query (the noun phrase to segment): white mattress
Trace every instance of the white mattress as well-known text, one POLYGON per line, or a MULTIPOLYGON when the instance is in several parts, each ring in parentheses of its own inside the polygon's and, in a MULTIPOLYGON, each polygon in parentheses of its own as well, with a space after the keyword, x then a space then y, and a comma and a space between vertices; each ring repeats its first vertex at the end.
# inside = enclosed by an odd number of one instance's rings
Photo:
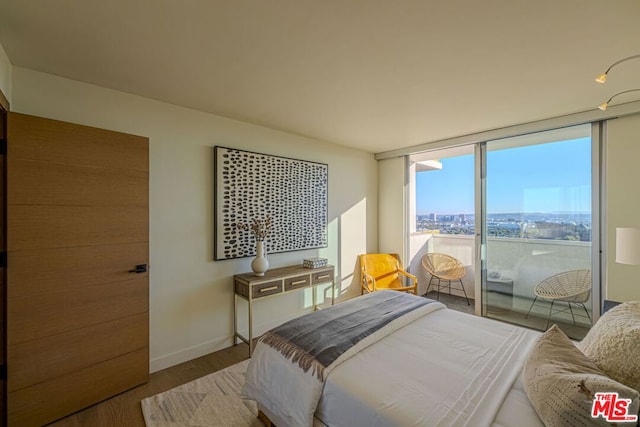
MULTIPOLYGON (((463 425, 464 421, 452 421, 449 414, 452 406, 463 407, 468 397, 490 389, 495 396, 483 396, 490 400, 502 402, 490 414, 478 412, 477 408, 462 411, 472 411, 472 425, 538 427, 543 425, 525 395, 520 382, 520 373, 526 351, 497 363, 514 369, 494 370, 484 375, 476 375, 484 359, 500 357, 501 349, 509 345, 510 337, 523 328, 446 309, 439 310, 414 322, 362 351, 337 367, 328 377, 315 416, 325 424, 333 426, 410 426, 463 425), (403 348, 401 355, 396 348, 403 348), (477 378, 470 384, 469 378, 477 378)), ((527 351, 540 333, 527 330, 525 347, 527 351)))

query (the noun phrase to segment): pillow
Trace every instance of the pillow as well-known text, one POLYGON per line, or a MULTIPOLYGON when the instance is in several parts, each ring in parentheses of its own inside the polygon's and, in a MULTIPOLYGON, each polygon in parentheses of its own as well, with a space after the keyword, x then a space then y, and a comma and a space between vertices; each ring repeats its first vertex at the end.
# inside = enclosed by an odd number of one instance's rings
POLYGON ((594 393, 599 392, 618 392, 619 398, 631 399, 628 415, 636 415, 640 404, 640 393, 604 375, 591 360, 586 357, 558 327, 555 325, 542 335, 529 353, 523 369, 523 384, 525 392, 536 412, 547 427, 558 426, 610 425, 603 417, 591 418, 594 393))
POLYGON ((592 360, 606 375, 640 392, 640 301, 629 301, 614 307, 603 315, 587 334, 583 340, 578 346, 586 356, 592 360))

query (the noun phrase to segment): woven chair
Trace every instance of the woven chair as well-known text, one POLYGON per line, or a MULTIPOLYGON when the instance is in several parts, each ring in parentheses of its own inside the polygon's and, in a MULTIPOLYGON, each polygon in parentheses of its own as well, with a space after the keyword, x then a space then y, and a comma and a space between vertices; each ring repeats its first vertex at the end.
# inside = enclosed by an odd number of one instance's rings
POLYGON ((470 305, 462 280, 466 272, 464 265, 457 259, 449 255, 438 253, 428 253, 422 257, 421 262, 423 267, 431 276, 427 289, 427 295, 432 284, 434 285, 437 293, 437 299, 439 300, 440 290, 448 288, 451 296, 452 282, 460 282, 461 288, 452 288, 462 290, 468 305, 470 305))
POLYGON ((567 303, 570 312, 575 325, 575 316, 572 308, 572 304, 581 305, 591 323, 591 318, 587 309, 584 304, 589 299, 592 287, 592 283, 591 270, 585 269, 581 270, 573 270, 567 271, 548 277, 538 284, 534 289, 535 297, 525 318, 528 317, 538 298, 551 302, 545 330, 549 327, 550 320, 553 314, 566 312, 568 308, 560 309, 553 313, 553 309, 554 303, 559 302, 567 303))
POLYGON ((417 295, 417 277, 402 270, 399 255, 395 254, 364 254, 360 255, 361 277, 362 282, 361 289, 362 294, 384 289, 408 292, 417 295), (402 281, 405 276, 410 284, 408 286, 402 281))

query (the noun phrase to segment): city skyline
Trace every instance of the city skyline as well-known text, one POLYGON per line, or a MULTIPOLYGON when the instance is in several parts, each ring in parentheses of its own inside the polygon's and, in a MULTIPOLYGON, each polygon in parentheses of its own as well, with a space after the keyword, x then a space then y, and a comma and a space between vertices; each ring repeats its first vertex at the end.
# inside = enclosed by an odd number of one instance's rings
MULTIPOLYGON (((535 213, 548 214, 571 213, 591 213, 591 141, 589 137, 564 141, 491 151, 487 155, 487 211, 492 214, 509 213, 535 213)), ((416 173, 416 214, 421 215, 431 214, 450 215, 462 214, 469 215, 474 214, 474 155, 468 155, 440 159, 443 166, 441 170, 416 173)))
MULTIPOLYGON (((535 213, 531 214, 523 213, 503 213, 499 214, 487 214, 486 228, 488 236, 564 240, 591 241, 591 214, 573 213, 535 213)), ((446 234, 471 235, 475 234, 475 215, 471 214, 438 214, 433 213, 425 215, 416 215, 416 232, 421 232, 446 234)))

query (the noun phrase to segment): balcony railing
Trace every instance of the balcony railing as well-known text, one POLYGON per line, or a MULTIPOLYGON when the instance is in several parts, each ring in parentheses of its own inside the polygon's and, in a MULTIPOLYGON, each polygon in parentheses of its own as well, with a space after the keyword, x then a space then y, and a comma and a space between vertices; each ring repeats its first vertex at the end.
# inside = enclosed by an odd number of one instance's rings
MULTIPOLYGON (((498 290, 511 286, 511 298, 508 309, 526 313, 534 297, 534 289, 536 285, 549 276, 569 270, 591 268, 591 242, 519 238, 501 237, 489 237, 487 241, 487 266, 488 282, 493 281, 498 290)), ((413 233, 410 237, 410 271, 418 277, 419 293, 424 294, 427 288, 428 276, 421 266, 420 259, 426 252, 442 252, 458 258, 466 267, 466 275, 463 280, 466 291, 470 298, 475 298, 480 291, 479 281, 475 278, 475 268, 476 256, 474 236, 464 235, 413 233)), ((544 311, 544 305, 534 311, 544 311)), ((591 301, 585 304, 589 309, 591 301)), ((454 290, 453 294, 462 295, 454 290)))

